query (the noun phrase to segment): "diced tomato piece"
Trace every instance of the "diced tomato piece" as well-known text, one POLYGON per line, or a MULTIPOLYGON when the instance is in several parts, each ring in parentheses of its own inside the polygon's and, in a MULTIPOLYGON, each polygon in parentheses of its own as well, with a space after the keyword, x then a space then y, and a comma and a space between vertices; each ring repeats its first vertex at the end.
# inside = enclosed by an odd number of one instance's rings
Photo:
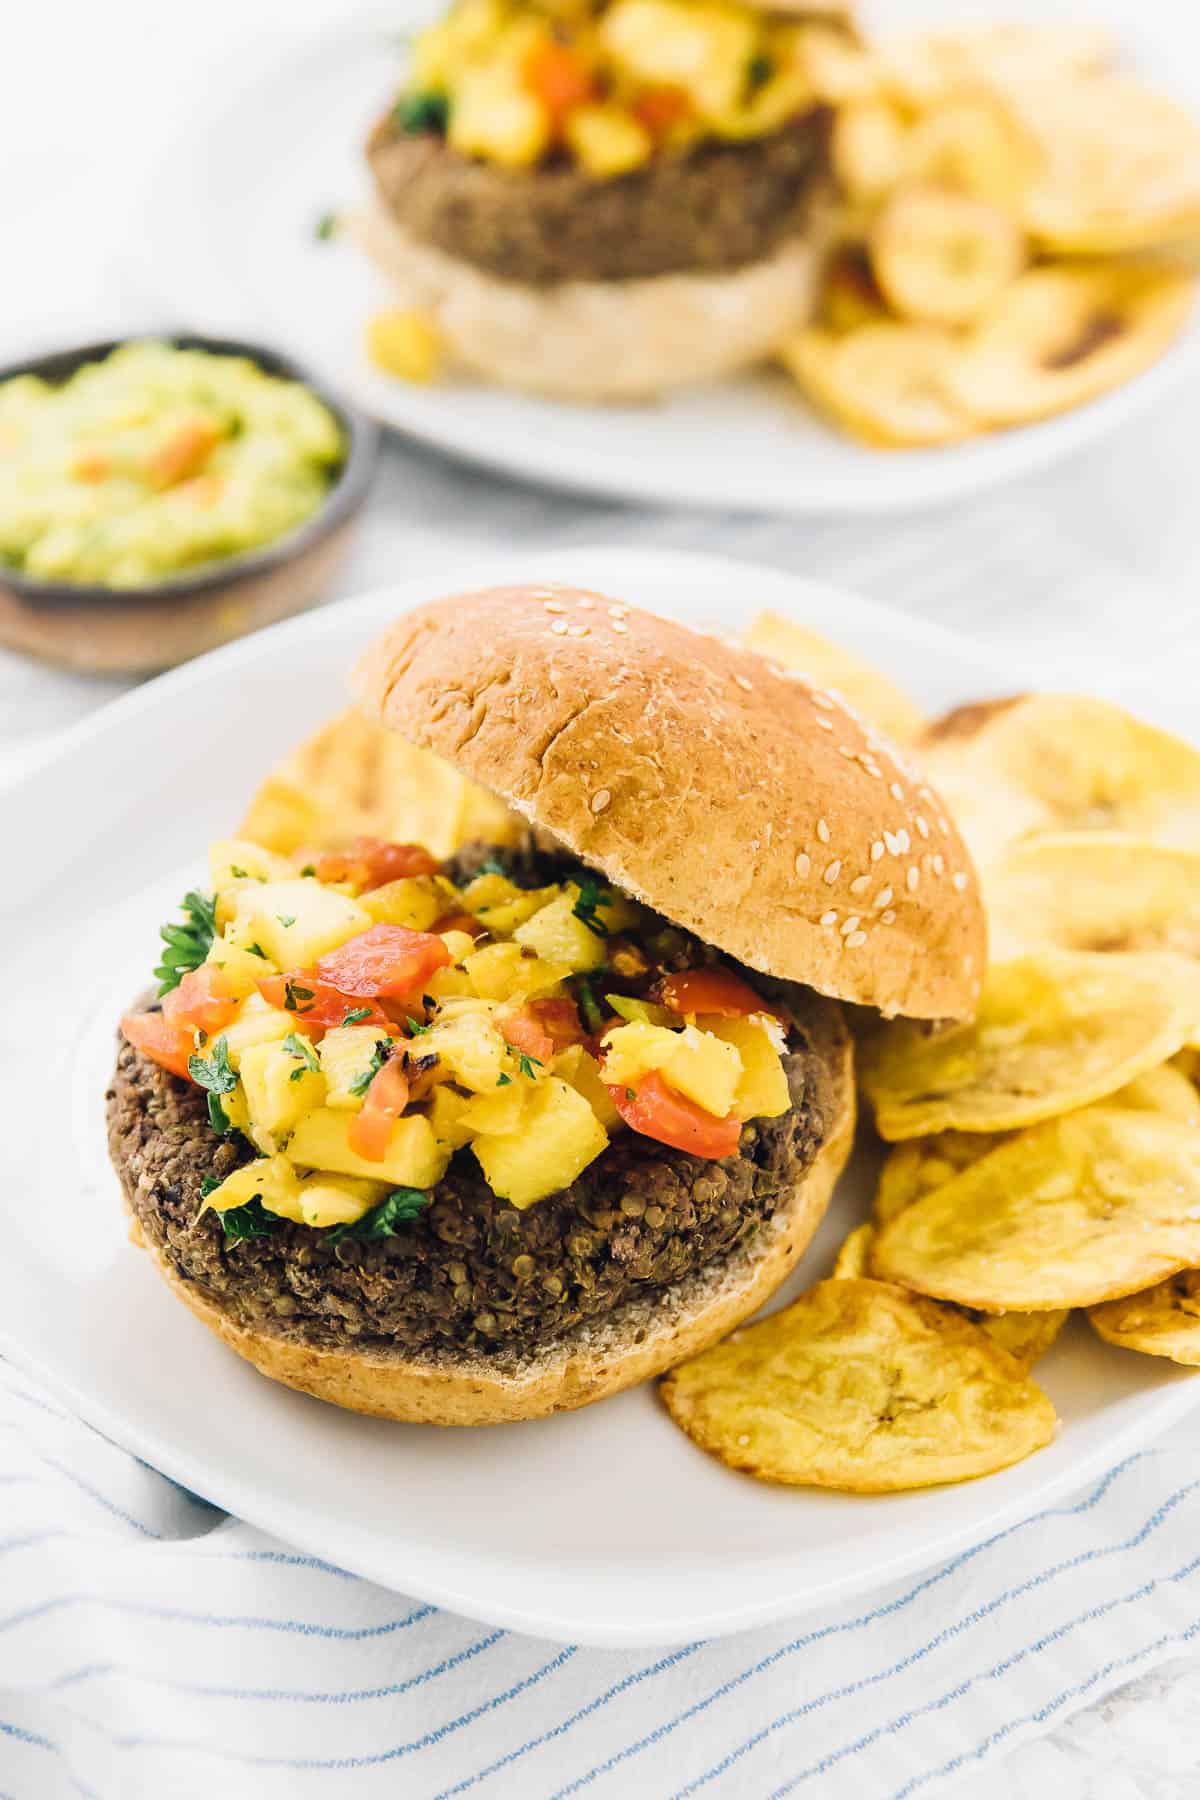
POLYGON ((404 999, 420 992, 432 973, 452 963, 451 953, 438 935, 395 925, 377 924, 316 961, 315 970, 318 979, 335 987, 342 993, 360 997, 404 999))
POLYGON ((204 964, 185 975, 177 986, 162 998, 162 1010, 165 1017, 184 1028, 202 1030, 210 1034, 216 1033, 232 1022, 238 1010, 239 1001, 230 993, 228 979, 212 964, 204 964))
POLYGON ((555 130, 559 130, 570 111, 594 98, 595 86, 591 71, 578 53, 566 45, 546 40, 533 46, 525 58, 522 71, 525 86, 543 105, 555 130))
POLYGON ((571 1045, 583 1043, 585 1038, 577 1006, 573 1000, 565 997, 531 1001, 529 1010, 543 1030, 551 1037, 555 1053, 571 1045))
POLYGON ((669 975, 662 984, 663 1003, 679 1014, 710 1014, 726 1017, 742 1017, 757 1013, 774 1013, 774 1007, 730 970, 719 964, 669 975))
POLYGON ((665 1144, 701 1157, 715 1159, 727 1157, 737 1150, 741 1122, 733 1115, 720 1120, 670 1087, 656 1071, 639 1077, 634 1087, 606 1084, 617 1111, 631 1129, 665 1144))
POLYGON ((554 1055, 555 1047, 553 1038, 538 1020, 530 1008, 522 1008, 496 1020, 505 1040, 511 1047, 545 1065, 554 1055))
POLYGON ((371 1161, 382 1161, 386 1153, 394 1122, 404 1111, 409 1099, 409 1082, 401 1058, 395 1054, 378 1071, 367 1089, 362 1109, 351 1119, 347 1134, 348 1146, 357 1154, 371 1161))
POLYGON ((346 1023, 370 1025, 389 1033, 398 1029, 378 1005, 347 994, 320 980, 308 969, 260 978, 256 984, 259 992, 272 1006, 292 1013, 303 1025, 306 1033, 316 1040, 328 1029, 346 1023))
POLYGON ((466 932, 474 938, 485 934, 486 928, 478 918, 463 912, 451 912, 440 917, 431 928, 435 935, 453 930, 466 932))
POLYGON ((310 859, 319 880, 326 883, 353 882, 364 892, 399 879, 436 873, 439 865, 430 852, 421 845, 392 843, 368 836, 354 838, 343 850, 320 852, 310 859))
POLYGON ((633 101, 631 110, 652 136, 658 139, 666 135, 671 129, 687 120, 693 111, 690 95, 682 87, 669 85, 647 87, 633 101))
POLYGON ((142 1054, 173 1074, 189 1080, 188 1059, 194 1049, 192 1032, 171 1021, 163 1013, 146 1011, 127 1015, 121 1019, 121 1030, 126 1039, 142 1054))

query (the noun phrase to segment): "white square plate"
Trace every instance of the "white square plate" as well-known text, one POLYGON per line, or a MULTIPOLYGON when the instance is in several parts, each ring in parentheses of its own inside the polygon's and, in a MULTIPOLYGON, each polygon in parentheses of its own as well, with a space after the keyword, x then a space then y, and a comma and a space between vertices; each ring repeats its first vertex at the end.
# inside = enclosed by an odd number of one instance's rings
MULTIPOLYGON (((1038 1369, 1063 1421, 1056 1441, 1027 1462, 984 1481, 904 1496, 869 1498, 766 1487, 720 1468, 675 1431, 647 1386, 580 1412, 530 1424, 472 1431, 393 1425, 341 1412, 267 1382, 228 1352, 170 1297, 146 1258, 131 1250, 104 1142, 103 1103, 117 1014, 148 980, 159 924, 197 873, 206 841, 232 827, 262 772, 291 744, 339 706, 351 657, 373 632, 411 603, 493 580, 574 580, 714 629, 736 630, 759 605, 790 613, 874 659, 932 708, 1030 683, 941 634, 837 592, 766 569, 677 553, 585 549, 459 564, 255 635, 133 692, 73 731, 46 765, 0 795, 5 1006, 0 1077, 5 1106, 6 1179, 0 1187, 0 1350, 44 1379, 102 1432, 210 1500, 293 1543, 391 1587, 498 1625, 564 1640, 623 1646, 677 1642, 788 1616, 935 1562, 1080 1485, 1200 1402, 1200 1386, 1175 1367, 1105 1346, 1078 1324, 1038 1369)), ((865 1183, 851 1172, 788 1294, 827 1270, 832 1247, 865 1206, 865 1183)))

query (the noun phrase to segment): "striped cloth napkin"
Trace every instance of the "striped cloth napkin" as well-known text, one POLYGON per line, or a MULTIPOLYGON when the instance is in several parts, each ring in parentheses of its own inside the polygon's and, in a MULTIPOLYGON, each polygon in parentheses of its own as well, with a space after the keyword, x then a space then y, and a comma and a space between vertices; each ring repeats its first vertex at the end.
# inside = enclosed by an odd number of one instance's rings
POLYGON ((961 1789, 977 1799, 1047 1791, 1012 1781, 1012 1749, 1156 1663, 1183 1654, 1200 1628, 1200 1424, 1187 1422, 1169 1443, 1128 1458, 1076 1497, 1040 1512, 939 1568, 793 1624, 658 1652, 596 1652, 500 1632, 377 1588, 217 1511, 90 1431, 11 1365, 0 1364, 0 1796, 5 1800, 212 1800, 271 1800, 569 1796, 814 1796, 818 1800, 903 1800, 961 1789))

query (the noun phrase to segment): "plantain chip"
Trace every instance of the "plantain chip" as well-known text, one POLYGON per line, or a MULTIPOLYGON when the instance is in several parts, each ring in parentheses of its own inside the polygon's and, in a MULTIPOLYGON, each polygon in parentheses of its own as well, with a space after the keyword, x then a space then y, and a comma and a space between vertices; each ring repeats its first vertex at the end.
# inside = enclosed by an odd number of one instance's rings
POLYGON ((839 336, 866 324, 875 323, 887 318, 886 306, 875 282, 866 245, 855 240, 841 244, 832 254, 823 273, 819 310, 819 325, 839 336))
POLYGON ((901 186, 881 208, 870 233, 872 265, 880 290, 895 313, 903 319, 926 325, 965 326, 987 314, 1020 273, 1025 263, 1025 240, 1021 230, 1008 213, 986 199, 927 183, 901 186))
POLYGON ((744 1329, 668 1374, 659 1390, 674 1421, 702 1448, 729 1466, 769 1481, 865 1493, 907 1490, 981 1476, 1014 1463, 1050 1441, 1055 1429, 1055 1409, 1018 1363, 974 1325, 949 1309, 873 1280, 830 1280, 819 1284, 790 1307, 744 1329))
POLYGON ((1039 148, 1043 168, 1025 198, 1025 223, 1044 251, 1072 255, 1118 255, 1168 245, 1190 235, 1200 223, 1200 124, 1187 108, 1124 71, 1078 76, 1054 76, 998 67, 987 77, 1014 117, 1039 148))
POLYGON ((744 641, 747 647, 789 671, 799 673, 820 687, 834 689, 868 725, 878 729, 897 742, 909 741, 921 731, 925 718, 915 703, 886 676, 850 652, 814 632, 772 612, 764 611, 755 616, 744 641))
POLYGON ((1200 851, 1157 845, 1128 834, 1111 833, 1049 834, 1018 843, 987 873, 986 898, 992 955, 1002 957, 1036 946, 1112 951, 1166 949, 1200 959, 1200 851))
MULTIPOLYGON (((876 1228, 867 1247, 868 1274, 877 1232, 917 1200, 945 1184, 1000 1144, 1009 1141, 1011 1135, 975 1134, 946 1131, 932 1137, 899 1144, 888 1153, 882 1168, 874 1205, 876 1228)), ((990 1315, 969 1309, 962 1309, 976 1323, 1028 1368, 1053 1345, 1068 1316, 1067 1310, 1032 1313, 1016 1311, 990 1315)))
POLYGON ((897 1144, 888 1151, 881 1168, 873 1208, 875 1223, 881 1229, 919 1199, 943 1186, 1011 1135, 1007 1134, 945 1130, 897 1144))
POLYGON ((1093 1307, 1087 1315, 1099 1337, 1119 1346, 1194 1366, 1200 1365, 1200 1270, 1184 1270, 1151 1288, 1093 1307))
POLYGON ((1115 955, 1054 950, 995 964, 988 970, 975 1021, 931 1031, 918 1022, 900 1020, 882 1025, 861 1045, 860 1074, 863 1088, 874 1107, 879 1134, 889 1142, 921 1137, 950 1128, 968 1132, 998 1132, 1026 1126, 1110 1096, 1139 1075, 1167 1060, 1191 1040, 1200 1019, 1195 964, 1165 952, 1115 955))
POLYGON ((984 428, 1013 426, 1039 420, 1076 407, 1130 380, 1158 360, 1186 325, 1195 299, 1192 280, 1174 272, 1114 264, 1035 267, 1003 287, 941 371, 948 398, 984 428))
POLYGON ((1000 81, 1018 88, 1028 80, 1061 82, 1071 75, 1097 73, 1113 62, 1117 52, 1116 40, 1106 28, 1069 22, 1037 24, 1013 22, 961 26, 957 28, 899 35, 878 45, 875 53, 881 87, 910 108, 920 111, 964 86, 1000 81))
POLYGON ((872 203, 892 187, 905 157, 905 144, 908 128, 903 115, 895 105, 882 98, 868 97, 846 104, 837 111, 832 128, 830 154, 833 171, 844 195, 854 203, 872 203))
POLYGON ((976 421, 949 391, 948 371, 960 354, 958 341, 947 329, 883 320, 840 335, 815 327, 802 327, 779 345, 780 360, 815 407, 862 441, 876 448, 928 447, 961 441, 976 430, 976 421))
POLYGON ((1187 1123, 1200 1124, 1200 1093, 1184 1071, 1171 1061, 1144 1073, 1114 1095, 1109 1104, 1130 1110, 1152 1112, 1187 1123))
POLYGON ((1008 111, 985 90, 957 92, 924 112, 909 128, 900 146, 901 153, 893 171, 893 184, 898 170, 904 180, 930 183, 992 204, 1018 224, 1026 193, 1041 167, 1036 148, 1008 111))
POLYGON ((875 1233, 872 1224, 867 1222, 852 1230, 842 1244, 835 1259, 831 1279, 845 1280, 862 1278, 867 1274, 871 1249, 875 1233))
POLYGON ((497 798, 467 780, 444 761, 414 746, 352 709, 334 718, 284 758, 264 780, 251 801, 238 835, 285 855, 304 847, 334 846, 360 834, 422 844, 441 858, 473 838, 504 844, 518 839, 524 826, 497 798))
POLYGON ((1090 1305, 1135 1292, 1200 1260, 1200 1136, 1193 1125, 1162 1115, 1097 1105, 1034 1127, 994 1149, 949 1182, 914 1203, 881 1232, 874 1247, 873 1266, 879 1277, 984 1312, 1041 1311, 1090 1305))
POLYGON ((1200 750, 1105 700, 1060 694, 1039 694, 961 707, 933 722, 918 746, 921 760, 955 817, 978 866, 986 866, 1013 841, 1036 832, 1119 830, 1159 843, 1200 850, 1200 750))

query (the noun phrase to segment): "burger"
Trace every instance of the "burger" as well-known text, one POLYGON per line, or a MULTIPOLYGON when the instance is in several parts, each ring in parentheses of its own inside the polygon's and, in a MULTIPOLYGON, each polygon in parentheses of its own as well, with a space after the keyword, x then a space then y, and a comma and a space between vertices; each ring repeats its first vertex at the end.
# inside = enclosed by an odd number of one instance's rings
POLYGON ((851 1043, 839 1002, 930 1020, 971 1014, 985 959, 980 901, 965 849, 934 794, 837 699, 748 652, 590 592, 536 586, 464 595, 407 613, 363 655, 356 690, 370 716, 501 798, 522 826, 511 842, 468 845, 441 862, 421 846, 363 838, 286 857, 245 840, 213 846, 210 889, 187 895, 184 920, 165 926, 159 998, 126 1015, 108 1102, 110 1146, 135 1231, 176 1293, 222 1339, 267 1375, 332 1403, 389 1418, 461 1425, 516 1420, 579 1406, 651 1377, 717 1340, 769 1298, 808 1244, 849 1151, 855 1117, 851 1043))
POLYGON ((811 311, 832 113, 818 97, 813 60, 854 41, 835 14, 820 24, 746 0, 595 0, 551 5, 525 0, 457 0, 449 14, 415 39, 409 82, 370 134, 367 149, 374 200, 357 227, 362 242, 403 302, 430 318, 454 361, 493 382, 575 399, 639 398, 745 366, 766 356, 811 311))

